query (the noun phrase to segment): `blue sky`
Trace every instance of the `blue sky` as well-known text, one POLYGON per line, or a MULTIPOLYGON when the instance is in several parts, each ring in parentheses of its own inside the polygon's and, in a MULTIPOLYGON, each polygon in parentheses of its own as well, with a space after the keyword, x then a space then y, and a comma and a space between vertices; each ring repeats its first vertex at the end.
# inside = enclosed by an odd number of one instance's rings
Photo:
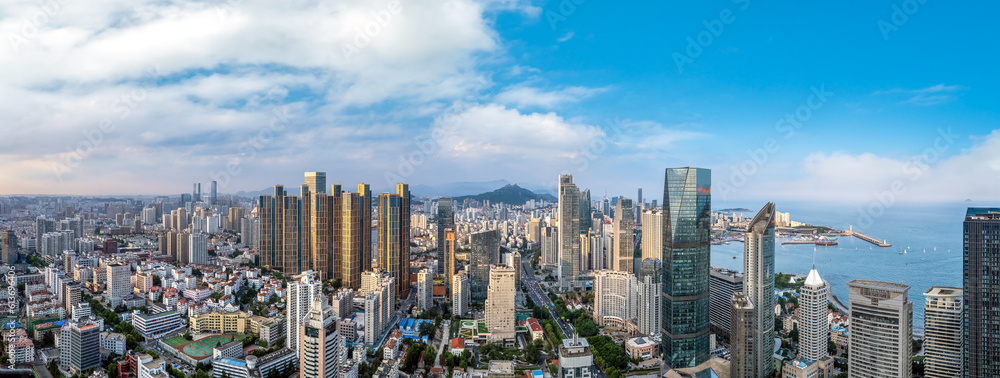
POLYGON ((753 1, 665 2, 536 1, 508 0, 288 2, 277 4, 254 0, 210 3, 179 0, 138 6, 124 0, 103 0, 100 7, 65 6, 53 11, 30 4, 4 4, 0 24, 10 42, 0 50, 2 93, 0 132, 0 193, 135 194, 175 194, 189 190, 190 182, 219 180, 222 192, 257 190, 276 184, 299 185, 304 170, 326 170, 330 181, 352 186, 361 180, 382 189, 397 180, 420 184, 504 179, 530 186, 555 186, 557 173, 573 173, 580 185, 601 193, 634 195, 635 187, 644 187, 648 198, 658 197, 666 166, 712 167, 717 200, 811 200, 871 202, 887 191, 899 201, 995 200, 995 183, 1000 176, 1000 134, 997 130, 997 70, 990 16, 999 9, 992 3, 978 4, 976 13, 947 2, 881 1, 854 4, 772 3, 753 1), (801 126, 787 133, 789 115, 801 126))

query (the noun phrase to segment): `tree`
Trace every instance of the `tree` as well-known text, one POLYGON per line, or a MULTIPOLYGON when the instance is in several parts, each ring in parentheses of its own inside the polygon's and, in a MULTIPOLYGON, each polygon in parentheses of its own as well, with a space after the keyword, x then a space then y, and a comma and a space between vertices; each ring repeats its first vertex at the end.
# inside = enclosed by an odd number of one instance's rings
POLYGON ((828 340, 828 353, 832 355, 836 354, 837 350, 837 345, 832 341, 828 340))
POLYGON ((793 324, 793 330, 789 333, 789 337, 793 340, 792 341, 797 343, 799 340, 799 332, 797 324, 793 324))
POLYGON ((428 336, 432 338, 435 332, 436 328, 433 323, 425 321, 420 324, 418 331, 421 337, 428 336))
POLYGON ((136 338, 132 335, 131 334, 126 336, 126 347, 129 349, 134 349, 138 346, 138 342, 136 338))
POLYGON ((434 366, 436 359, 436 349, 431 345, 427 345, 425 349, 424 356, 424 361, 427 366, 434 366))
POLYGON ((117 376, 118 372, 118 365, 117 363, 112 361, 108 364, 106 368, 106 372, 109 377, 113 377, 117 376))

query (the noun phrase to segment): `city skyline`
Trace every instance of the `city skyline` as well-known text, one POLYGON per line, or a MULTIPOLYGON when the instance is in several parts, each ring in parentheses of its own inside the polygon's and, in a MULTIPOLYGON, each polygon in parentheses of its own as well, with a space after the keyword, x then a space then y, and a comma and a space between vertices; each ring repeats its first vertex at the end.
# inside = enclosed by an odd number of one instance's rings
POLYGON ((866 4, 850 11, 828 4, 798 4, 788 7, 739 1, 722 4, 582 4, 560 9, 560 2, 461 0, 449 4, 421 1, 392 5, 347 0, 335 11, 307 4, 207 4, 185 1, 137 7, 129 2, 108 2, 109 14, 64 6, 49 15, 35 3, 14 4, 0 18, 0 24, 10 25, 9 42, 0 52, 0 63, 17 73, 0 76, 6 103, 0 162, 0 194, 165 194, 186 192, 188 183, 217 181, 219 193, 262 190, 276 182, 296 182, 298 172, 320 169, 343 182, 370 182, 378 188, 402 181, 414 185, 504 179, 529 185, 552 187, 557 173, 572 173, 580 186, 630 196, 637 187, 655 187, 657 166, 701 166, 715 171, 718 200, 811 199, 866 201, 898 179, 906 185, 899 201, 983 199, 992 195, 989 184, 996 178, 998 157, 1000 132, 995 131, 995 75, 983 75, 992 56, 978 45, 989 19, 932 3, 896 15, 899 4, 866 4), (622 28, 600 20, 625 14, 635 21, 622 28), (46 21, 26 32, 21 23, 40 12, 46 21), (335 25, 319 35, 309 25, 335 25), (290 43, 268 43, 277 34, 290 43), (66 61, 78 62, 71 70, 59 66, 66 61))

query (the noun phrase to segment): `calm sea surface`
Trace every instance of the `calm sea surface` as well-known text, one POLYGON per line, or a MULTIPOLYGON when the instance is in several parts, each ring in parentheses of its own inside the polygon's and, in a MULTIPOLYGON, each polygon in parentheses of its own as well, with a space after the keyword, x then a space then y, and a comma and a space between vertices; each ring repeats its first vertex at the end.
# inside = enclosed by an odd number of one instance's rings
MULTIPOLYGON (((862 215, 861 205, 818 203, 776 203, 778 211, 789 212, 793 220, 815 225, 823 225, 845 230, 854 224, 854 231, 864 233, 877 239, 885 239, 893 247, 881 248, 854 237, 839 237, 839 246, 819 247, 812 245, 776 245, 776 272, 807 274, 814 261, 819 274, 833 285, 833 292, 843 304, 848 305, 848 282, 855 279, 873 280, 900 283, 911 286, 908 299, 914 303, 913 327, 916 333, 922 334, 923 320, 924 292, 932 286, 962 287, 962 225, 967 207, 996 206, 1000 203, 983 204, 973 202, 926 205, 908 204, 896 204, 885 209, 880 216, 868 218, 862 215), (908 253, 899 255, 904 249, 908 253)), ((743 243, 735 242, 728 245, 712 245, 711 266, 743 271, 743 243)), ((745 216, 752 217, 763 204, 735 203, 715 204, 714 209, 740 207, 751 209, 745 216)))

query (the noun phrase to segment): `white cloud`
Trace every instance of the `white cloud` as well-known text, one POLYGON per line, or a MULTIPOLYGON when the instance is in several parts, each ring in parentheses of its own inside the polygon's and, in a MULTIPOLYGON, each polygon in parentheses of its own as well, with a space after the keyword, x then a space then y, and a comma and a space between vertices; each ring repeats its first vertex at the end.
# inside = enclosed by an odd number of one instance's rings
POLYGON ((525 85, 515 85, 504 90, 495 97, 494 101, 505 104, 510 104, 520 107, 529 107, 552 108, 567 103, 576 102, 581 101, 608 90, 610 88, 593 88, 573 86, 547 91, 542 89, 525 85))
POLYGON ((557 43, 562 43, 568 41, 574 37, 575 33, 571 31, 570 31, 561 36, 562 37, 557 38, 557 43))
POLYGON ((900 103, 918 106, 932 106, 950 102, 957 99, 957 93, 967 90, 969 88, 961 85, 952 85, 938 84, 929 87, 917 89, 908 89, 896 88, 888 90, 881 90, 874 93, 876 95, 888 95, 897 94, 908 95, 909 98, 905 99, 900 103))

